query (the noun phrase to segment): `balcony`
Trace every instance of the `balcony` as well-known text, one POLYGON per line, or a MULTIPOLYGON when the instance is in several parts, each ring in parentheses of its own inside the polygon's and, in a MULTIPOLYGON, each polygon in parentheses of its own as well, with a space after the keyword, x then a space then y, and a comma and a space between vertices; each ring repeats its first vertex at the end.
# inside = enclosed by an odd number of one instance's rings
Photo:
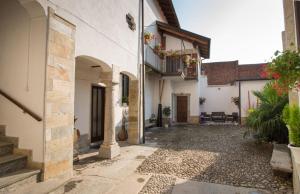
POLYGON ((198 57, 197 53, 189 51, 172 51, 161 53, 163 52, 156 52, 155 49, 151 48, 150 46, 146 45, 145 50, 145 62, 147 66, 151 68, 155 71, 162 74, 164 76, 180 76, 185 80, 194 80, 198 78, 198 64, 199 64, 197 59, 198 57), (186 54, 189 53, 191 54, 186 54))

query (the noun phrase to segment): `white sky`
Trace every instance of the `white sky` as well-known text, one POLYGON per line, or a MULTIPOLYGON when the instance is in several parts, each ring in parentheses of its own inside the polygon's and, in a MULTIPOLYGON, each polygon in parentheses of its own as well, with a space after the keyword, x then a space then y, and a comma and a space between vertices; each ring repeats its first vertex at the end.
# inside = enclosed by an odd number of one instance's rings
POLYGON ((282 50, 281 32, 284 30, 283 9, 282 0, 173 0, 174 5, 182 28, 207 37, 211 38, 211 50, 210 59, 205 61, 239 60, 240 64, 268 62, 276 50, 282 50))

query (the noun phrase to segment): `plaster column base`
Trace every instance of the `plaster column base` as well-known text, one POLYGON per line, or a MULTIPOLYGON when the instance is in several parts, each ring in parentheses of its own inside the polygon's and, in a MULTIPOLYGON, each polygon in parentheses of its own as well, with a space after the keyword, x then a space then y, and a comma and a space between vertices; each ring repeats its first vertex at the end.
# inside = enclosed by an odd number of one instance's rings
POLYGON ((119 143, 116 143, 112 144, 102 144, 100 147, 99 152, 99 156, 100 158, 111 159, 119 155, 120 155, 120 148, 118 144, 119 143))

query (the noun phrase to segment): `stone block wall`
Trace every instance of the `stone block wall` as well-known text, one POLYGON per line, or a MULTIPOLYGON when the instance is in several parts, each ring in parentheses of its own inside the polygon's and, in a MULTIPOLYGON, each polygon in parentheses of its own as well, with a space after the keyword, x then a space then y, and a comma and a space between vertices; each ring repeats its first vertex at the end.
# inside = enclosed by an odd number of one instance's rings
POLYGON ((75 49, 75 26, 62 18, 55 14, 53 10, 49 7, 48 22, 48 40, 46 74, 45 108, 45 143, 44 154, 45 156, 43 172, 43 179, 45 180, 56 177, 60 177, 67 178, 72 176, 73 166, 73 139, 74 117, 74 89, 75 49))
POLYGON ((139 136, 138 117, 138 111, 139 101, 138 96, 139 98, 138 91, 139 91, 138 84, 138 80, 130 80, 129 89, 129 115, 128 120, 129 124, 128 131, 128 142, 131 144, 139 144, 140 142, 139 136))
POLYGON ((295 18, 294 0, 283 0, 284 13, 285 27, 285 32, 282 34, 284 35, 283 40, 283 47, 286 49, 294 50, 297 49, 296 27, 295 18))

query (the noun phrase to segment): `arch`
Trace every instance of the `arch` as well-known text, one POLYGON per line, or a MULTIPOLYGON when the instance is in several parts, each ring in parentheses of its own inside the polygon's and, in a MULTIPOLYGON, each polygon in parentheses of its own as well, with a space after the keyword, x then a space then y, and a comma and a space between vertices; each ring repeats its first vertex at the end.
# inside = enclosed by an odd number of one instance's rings
POLYGON ((18 0, 20 4, 24 7, 31 18, 43 17, 44 16, 45 18, 46 14, 44 8, 42 7, 40 3, 35 0, 18 0))
POLYGON ((107 64, 101 60, 90 56, 84 55, 80 55, 75 58, 75 61, 76 65, 79 64, 85 64, 89 66, 90 67, 94 67, 99 66, 100 70, 103 72, 110 72, 112 71, 112 67, 107 64))

